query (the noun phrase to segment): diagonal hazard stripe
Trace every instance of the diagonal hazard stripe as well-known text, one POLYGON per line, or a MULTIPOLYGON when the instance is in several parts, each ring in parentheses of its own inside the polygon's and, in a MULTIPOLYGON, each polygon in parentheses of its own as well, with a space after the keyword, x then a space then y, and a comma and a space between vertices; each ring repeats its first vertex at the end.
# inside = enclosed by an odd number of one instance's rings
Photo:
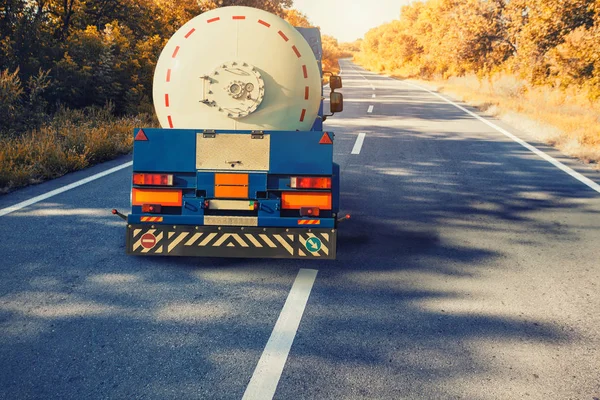
POLYGON ((245 234, 246 238, 256 247, 258 248, 262 248, 264 246, 251 234, 245 234))
POLYGON ((213 247, 219 247, 232 235, 228 233, 225 234, 223 234, 223 236, 213 244, 213 247))
POLYGON ((271 248, 275 248, 277 247, 269 237, 265 234, 259 234, 260 238, 271 248))
POLYGON ((327 233, 321 233, 321 235, 328 243, 330 240, 330 235, 327 233))
POLYGON ((292 256, 294 253, 293 249, 286 240, 279 235, 274 235, 274 238, 278 240, 281 244, 292 256))
POLYGON ((246 248, 250 246, 237 234, 232 234, 232 236, 241 246, 246 248))
POLYGON ((171 242, 168 246, 167 252, 169 253, 182 241, 189 235, 189 232, 182 232, 177 238, 171 242))
POLYGON ((198 245, 203 247, 207 245, 217 236, 217 233, 211 233, 198 245))
POLYGON ((185 246, 191 246, 204 234, 200 233, 195 233, 185 244, 185 246))

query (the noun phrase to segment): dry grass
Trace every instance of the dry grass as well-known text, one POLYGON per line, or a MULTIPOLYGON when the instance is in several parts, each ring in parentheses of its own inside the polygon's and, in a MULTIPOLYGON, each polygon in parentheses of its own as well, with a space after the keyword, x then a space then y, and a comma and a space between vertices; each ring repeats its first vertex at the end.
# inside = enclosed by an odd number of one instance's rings
MULTIPOLYGON (((586 163, 595 164, 595 168, 600 169, 600 101, 591 102, 589 94, 585 89, 574 87, 563 89, 546 86, 532 86, 525 81, 508 74, 499 74, 491 78, 480 79, 473 75, 430 80, 420 82, 448 94, 499 118, 518 129, 528 133, 537 140, 553 145, 566 154, 579 159, 586 163)), ((395 71, 389 75, 399 78, 406 78, 405 71, 395 71)))
POLYGON ((15 137, 0 138, 0 193, 6 193, 16 188, 58 177, 70 172, 82 169, 94 164, 109 160, 131 151, 133 139, 133 128, 152 125, 153 121, 148 116, 115 118, 109 106, 102 109, 74 110, 60 110, 50 123, 37 130, 15 137))
POLYGON ((480 81, 474 75, 435 82, 440 91, 451 94, 458 98, 498 116, 516 128, 527 132, 539 140, 555 146, 568 155, 578 158, 587 163, 595 163, 598 168, 600 161, 600 102, 590 102, 588 94, 583 89, 577 88, 560 89, 546 86, 532 87, 521 80, 509 75, 500 75, 491 79, 480 81))

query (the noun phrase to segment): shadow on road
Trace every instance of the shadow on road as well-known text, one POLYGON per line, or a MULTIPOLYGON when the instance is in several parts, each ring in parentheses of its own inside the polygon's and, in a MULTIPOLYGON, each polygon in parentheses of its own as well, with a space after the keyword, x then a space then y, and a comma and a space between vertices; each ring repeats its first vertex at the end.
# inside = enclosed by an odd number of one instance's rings
MULTIPOLYGON (((474 379, 489 369, 489 361, 472 350, 471 344, 478 341, 552 343, 564 343, 577 339, 577 332, 568 332, 561 326, 519 316, 440 309, 439 304, 483 295, 444 284, 444 279, 475 282, 500 268, 514 246, 539 246, 577 240, 581 232, 594 227, 586 223, 585 215, 599 215, 580 200, 594 196, 543 161, 538 161, 516 144, 478 138, 476 133, 392 128, 385 114, 368 118, 371 130, 360 158, 342 160, 343 209, 353 214, 353 219, 339 227, 338 261, 319 262, 172 258, 136 258, 124 256, 124 230, 96 211, 113 207, 101 199, 109 191, 127 200, 128 184, 95 188, 85 209, 57 201, 57 213, 36 216, 36 207, 4 217, 1 229, 4 239, 0 244, 3 266, 0 272, 0 358, 4 366, 0 378, 0 398, 240 398, 274 325, 298 268, 318 268, 319 276, 283 379, 312 379, 312 388, 306 388, 305 397, 320 396, 314 391, 332 381, 367 397, 381 393, 426 393, 431 384, 451 398, 454 389, 444 386, 453 380, 474 379), (544 215, 567 209, 577 215, 567 224, 544 215), (323 362, 318 371, 310 369, 315 361, 323 362)), ((427 108, 414 103, 399 110, 397 117, 451 122, 470 118, 441 104, 427 108)), ((364 116, 337 121, 341 130, 364 124, 364 116)))

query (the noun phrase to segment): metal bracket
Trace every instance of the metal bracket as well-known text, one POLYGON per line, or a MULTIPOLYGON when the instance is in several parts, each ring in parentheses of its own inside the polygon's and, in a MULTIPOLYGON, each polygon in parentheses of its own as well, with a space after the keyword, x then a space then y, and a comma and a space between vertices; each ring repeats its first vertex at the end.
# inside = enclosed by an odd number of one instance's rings
POLYGON ((203 138, 214 138, 216 137, 216 133, 215 130, 204 130, 203 133, 203 138))
POLYGON ((264 139, 264 131, 252 131, 251 134, 251 139, 264 139))
POLYGON ((201 103, 208 104, 210 103, 207 97, 207 88, 208 90, 207 80, 210 84, 210 77, 206 75, 200 77, 200 78, 202 81, 202 98, 200 101, 201 103))

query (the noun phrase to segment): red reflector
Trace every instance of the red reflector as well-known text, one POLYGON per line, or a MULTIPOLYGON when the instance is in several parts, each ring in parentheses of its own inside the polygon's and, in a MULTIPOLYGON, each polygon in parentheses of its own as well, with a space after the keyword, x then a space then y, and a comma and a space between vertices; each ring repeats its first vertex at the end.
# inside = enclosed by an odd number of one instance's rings
POLYGON ((333 142, 331 138, 327 132, 324 132, 324 133, 319 143, 320 144, 333 144, 333 142))
POLYGON ((136 141, 148 141, 148 139, 145 133, 141 128, 136 135, 134 139, 136 141))
POLYGON ((290 185, 291 188, 302 189, 331 189, 331 178, 319 177, 292 177, 290 185))
POLYGON ((173 175, 169 174, 155 174, 133 173, 133 184, 138 185, 144 185, 167 186, 173 186, 173 175))
POLYGON ((317 207, 301 207, 300 210, 300 214, 301 216, 318 217, 320 214, 320 209, 317 207))
POLYGON ((159 204, 143 204, 142 207, 142 212, 147 213, 160 213, 161 211, 161 205, 159 204))

